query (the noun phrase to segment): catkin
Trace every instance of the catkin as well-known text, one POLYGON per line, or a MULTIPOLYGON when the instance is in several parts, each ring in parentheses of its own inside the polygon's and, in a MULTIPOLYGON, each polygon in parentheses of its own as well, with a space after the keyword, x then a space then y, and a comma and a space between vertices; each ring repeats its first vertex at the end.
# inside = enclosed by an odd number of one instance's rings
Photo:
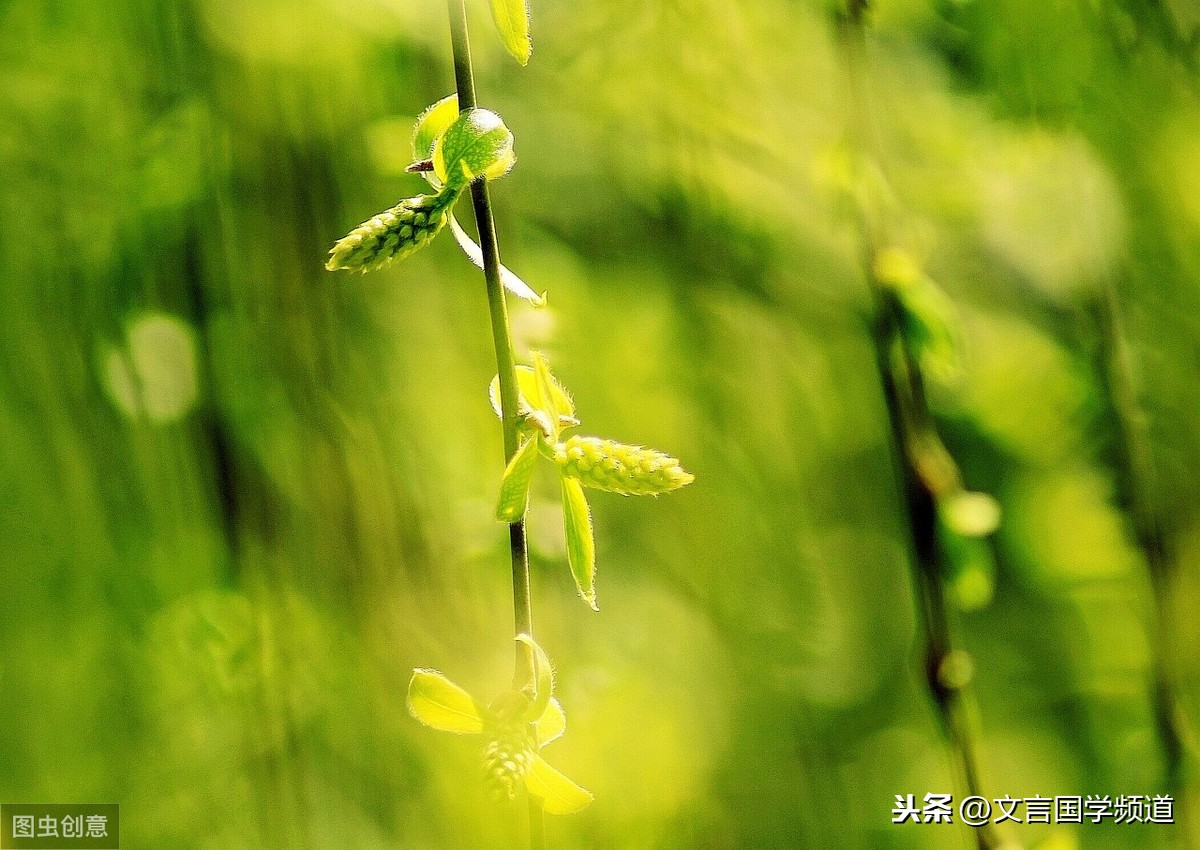
POLYGON ((396 259, 405 257, 425 245, 446 223, 449 209, 457 193, 445 190, 437 195, 420 195, 403 200, 393 208, 380 213, 358 226, 334 245, 326 266, 328 270, 357 270, 364 273, 381 267, 396 259))
POLYGON ((483 759, 485 778, 492 795, 496 800, 511 799, 516 795, 519 786, 531 766, 536 748, 536 742, 527 722, 519 719, 499 723, 493 727, 492 736, 484 750, 483 759))
POLYGON ((593 437, 574 436, 555 447, 554 458, 563 474, 576 479, 584 486, 628 495, 655 495, 673 490, 692 482, 695 477, 683 470, 678 459, 657 451, 593 437))

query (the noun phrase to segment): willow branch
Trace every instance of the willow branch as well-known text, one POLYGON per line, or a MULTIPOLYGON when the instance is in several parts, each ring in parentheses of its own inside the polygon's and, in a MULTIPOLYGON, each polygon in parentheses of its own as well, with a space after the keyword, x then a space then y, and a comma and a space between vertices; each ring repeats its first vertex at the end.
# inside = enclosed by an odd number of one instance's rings
MULTIPOLYGON (((518 387, 506 301, 500 275, 501 264, 497 237, 486 180, 480 179, 471 184, 471 197, 483 259, 488 303, 500 388, 500 400, 506 465, 519 448, 518 387)), ((525 521, 523 517, 509 526, 515 635, 533 635, 531 591, 525 521)), ((459 110, 465 111, 477 107, 464 0, 447 0, 459 110)), ((533 685, 536 679, 535 661, 532 649, 517 641, 514 680, 516 686, 533 685)), ((529 802, 529 837, 532 850, 544 849, 544 830, 543 811, 532 798, 529 802)))

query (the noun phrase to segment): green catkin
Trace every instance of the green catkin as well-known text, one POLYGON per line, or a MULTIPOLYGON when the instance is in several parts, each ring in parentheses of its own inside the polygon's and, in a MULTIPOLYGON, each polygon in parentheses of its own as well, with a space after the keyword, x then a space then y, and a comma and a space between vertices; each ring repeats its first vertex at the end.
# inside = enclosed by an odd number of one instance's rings
POLYGON ((380 213, 358 226, 334 245, 326 266, 328 270, 356 270, 364 273, 384 266, 396 259, 405 257, 427 244, 447 222, 449 210, 458 194, 456 190, 445 189, 437 195, 420 195, 403 200, 393 208, 380 213))
POLYGON ((532 763, 536 748, 536 739, 529 726, 522 718, 497 722, 492 728, 490 738, 482 756, 486 782, 494 800, 513 799, 532 763))
POLYGON ((563 474, 576 479, 584 486, 627 495, 655 495, 676 489, 692 482, 695 477, 683 470, 678 459, 657 451, 593 437, 574 436, 554 447, 554 459, 563 474))

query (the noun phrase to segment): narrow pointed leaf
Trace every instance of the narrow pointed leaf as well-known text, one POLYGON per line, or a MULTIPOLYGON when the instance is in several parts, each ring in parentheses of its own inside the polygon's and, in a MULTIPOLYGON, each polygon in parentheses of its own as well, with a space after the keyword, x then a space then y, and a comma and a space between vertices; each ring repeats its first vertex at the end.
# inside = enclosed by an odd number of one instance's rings
POLYGON ((552 665, 546 653, 527 633, 516 636, 517 641, 527 645, 533 654, 535 673, 535 686, 534 701, 530 707, 527 720, 534 722, 543 715, 549 705, 554 686, 552 665))
MULTIPOLYGON (((544 306, 546 302, 544 295, 540 295, 530 287, 517 275, 501 263, 500 270, 500 276, 502 285, 515 295, 538 307, 544 306)), ((480 269, 484 268, 482 251, 479 245, 466 233, 452 213, 449 217, 449 224, 451 231, 460 247, 471 262, 480 269)))
POLYGON ((565 732, 566 724, 565 713, 557 699, 552 697, 542 716, 534 722, 539 748, 547 745, 560 737, 565 732))
POLYGON ((509 523, 518 522, 523 516, 527 507, 529 489, 538 454, 535 436, 527 441, 520 447, 507 466, 502 481, 496 516, 499 521, 509 523))
POLYGON ((529 18, 525 0, 490 0, 491 12, 502 41, 509 53, 523 66, 527 64, 530 58, 532 49, 529 33, 529 18))
POLYGON ((559 423, 560 410, 555 392, 555 381, 551 375, 547 361, 541 352, 531 352, 535 379, 534 395, 529 397, 530 404, 535 408, 543 412, 551 426, 551 431, 549 438, 553 444, 557 442, 561 431, 559 423))
POLYGON ((569 565, 581 597, 594 610, 598 610, 595 592, 595 546, 590 511, 582 486, 576 479, 562 476, 562 495, 565 532, 569 565))
POLYGON ((453 683, 438 671, 426 669, 416 669, 410 681, 407 700, 409 711, 417 719, 431 728, 457 734, 478 734, 483 732, 483 721, 478 706, 469 693, 453 683))
POLYGON ((538 800, 544 811, 551 814, 570 814, 583 810, 593 799, 593 795, 576 784, 551 766, 539 755, 535 754, 528 772, 525 778, 526 786, 531 796, 538 800))

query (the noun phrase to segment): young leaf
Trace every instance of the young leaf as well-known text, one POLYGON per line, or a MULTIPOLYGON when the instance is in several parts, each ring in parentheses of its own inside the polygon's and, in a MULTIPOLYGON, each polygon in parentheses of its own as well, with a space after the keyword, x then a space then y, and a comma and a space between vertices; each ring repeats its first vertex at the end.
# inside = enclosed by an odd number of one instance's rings
MULTIPOLYGON (((533 368, 519 364, 516 368, 519 391, 519 404, 518 415, 525 419, 548 435, 552 430, 547 413, 534 408, 530 400, 538 396, 536 378, 533 368)), ((574 416, 574 405, 568 394, 551 376, 555 406, 560 411, 559 422, 560 428, 574 427, 581 423, 574 416)), ((489 398, 494 411, 498 417, 502 417, 498 376, 494 376, 489 386, 489 398)))
MULTIPOLYGON (((502 285, 515 295, 528 301, 536 307, 544 306, 546 302, 545 295, 539 295, 519 277, 501 263, 500 270, 500 277, 502 285)), ((460 247, 472 263, 480 269, 484 268, 482 251, 478 244, 464 231, 452 213, 449 216, 449 224, 451 231, 460 247)))
POLYGON ((514 165, 513 136, 498 115, 490 110, 476 108, 461 113, 450 126, 435 141, 433 151, 433 165, 438 178, 449 187, 460 188, 477 178, 496 179, 507 173, 514 165))
POLYGON ((592 801, 593 795, 573 782, 548 764, 540 756, 535 754, 528 772, 525 777, 526 786, 531 796, 537 799, 545 812, 552 814, 570 814, 580 811, 592 801))
POLYGON ((479 709, 474 700, 467 692, 447 679, 444 675, 434 670, 416 668, 410 681, 407 700, 409 711, 418 720, 434 729, 460 734, 478 734, 483 732, 483 722, 479 709))
POLYGON ((594 610, 598 610, 595 592, 595 545, 589 506, 580 483, 573 478, 562 476, 562 495, 565 532, 569 565, 581 597, 594 610))
POLYGON ((532 48, 529 33, 529 19, 525 0, 490 0, 491 12, 502 41, 511 55, 523 66, 528 63, 532 48))
POLYGON ((544 747, 565 733, 566 723, 565 713, 557 699, 552 697, 542 716, 534 722, 538 748, 544 747))
POLYGON ((457 94, 451 94, 428 107, 419 117, 415 125, 412 143, 414 159, 419 161, 431 158, 436 139, 455 121, 459 114, 457 94))
POLYGON ((502 522, 511 523, 519 521, 524 514, 527 506, 529 488, 538 453, 536 443, 538 437, 534 436, 526 441, 513 456, 506 469, 503 477, 496 514, 497 519, 502 522))
POLYGON ((543 715, 549 705, 553 690, 553 670, 550 660, 542 648, 527 633, 516 636, 517 641, 526 645, 533 652, 536 682, 533 702, 528 712, 527 720, 531 722, 535 721, 543 715))
POLYGON ((556 384, 550 373, 549 367, 545 358, 540 352, 534 351, 532 355, 535 380, 534 395, 528 398, 533 407, 543 412, 551 426, 551 432, 549 436, 551 442, 557 442, 561 431, 559 417, 564 412, 560 409, 556 392, 556 384))

